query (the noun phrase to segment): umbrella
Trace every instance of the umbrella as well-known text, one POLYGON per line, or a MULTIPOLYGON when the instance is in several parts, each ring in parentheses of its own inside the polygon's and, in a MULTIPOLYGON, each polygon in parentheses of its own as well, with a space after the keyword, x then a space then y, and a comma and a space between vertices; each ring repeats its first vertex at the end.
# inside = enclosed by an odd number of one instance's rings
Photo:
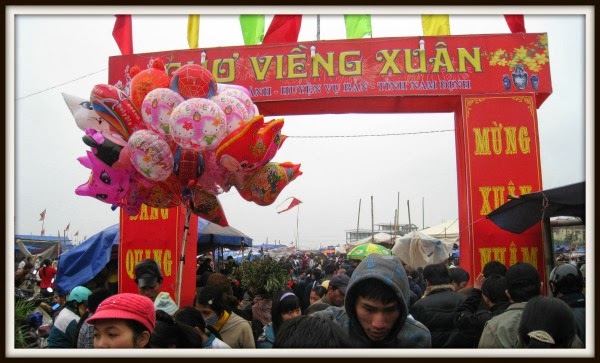
POLYGON ((580 218, 585 224, 585 182, 582 182, 557 188, 522 195, 518 197, 513 197, 507 202, 487 215, 487 218, 499 227, 513 233, 521 233, 528 229, 544 218, 560 216, 571 216, 580 218))
POLYGON ((372 243, 366 243, 368 244, 363 244, 355 247, 348 253, 347 258, 351 260, 357 259, 358 260, 362 260, 367 256, 371 254, 392 255, 392 252, 388 249, 380 245, 372 243))

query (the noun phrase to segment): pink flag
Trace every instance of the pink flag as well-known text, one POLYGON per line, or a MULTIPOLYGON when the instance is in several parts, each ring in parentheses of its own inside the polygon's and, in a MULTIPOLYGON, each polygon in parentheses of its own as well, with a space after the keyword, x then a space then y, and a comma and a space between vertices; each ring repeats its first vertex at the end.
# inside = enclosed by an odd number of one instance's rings
POLYGON ((70 225, 70 221, 69 223, 66 227, 64 231, 65 231, 65 232, 69 230, 70 225))
POLYGON ((288 206, 288 207, 280 211, 277 212, 280 213, 281 213, 289 210, 298 205, 302 203, 303 202, 298 199, 297 199, 294 197, 292 197, 292 200, 288 206))
POLYGON ((40 213, 40 221, 41 221, 45 220, 46 210, 45 208, 44 211, 40 213))
POLYGON ((526 32, 524 22, 524 15, 504 15, 506 21, 512 33, 526 32))
POLYGON ((131 15, 115 15, 116 19, 112 34, 122 54, 122 55, 126 55, 133 54, 132 26, 132 20, 131 15))
POLYGON ((293 42, 297 42, 301 25, 302 15, 275 15, 272 20, 261 44, 272 44, 293 42))

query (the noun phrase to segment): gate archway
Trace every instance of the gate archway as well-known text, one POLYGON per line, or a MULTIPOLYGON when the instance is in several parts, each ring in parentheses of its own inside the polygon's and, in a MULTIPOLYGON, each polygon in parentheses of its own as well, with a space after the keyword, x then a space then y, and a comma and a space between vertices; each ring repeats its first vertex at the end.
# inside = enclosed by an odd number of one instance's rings
POLYGON ((211 71, 217 82, 244 85, 252 94, 252 99, 264 116, 331 113, 399 113, 454 112, 460 235, 461 266, 477 277, 485 263, 496 259, 509 266, 521 260, 535 265, 543 278, 551 262, 542 240, 541 223, 521 234, 514 234, 500 229, 484 217, 504 203, 510 195, 521 195, 542 189, 541 169, 536 111, 552 92, 546 34, 520 34, 385 38, 305 42, 285 44, 181 50, 111 57, 109 61, 109 84, 127 84, 127 68, 144 65, 152 58, 162 58, 169 74, 188 62, 201 64, 211 71))

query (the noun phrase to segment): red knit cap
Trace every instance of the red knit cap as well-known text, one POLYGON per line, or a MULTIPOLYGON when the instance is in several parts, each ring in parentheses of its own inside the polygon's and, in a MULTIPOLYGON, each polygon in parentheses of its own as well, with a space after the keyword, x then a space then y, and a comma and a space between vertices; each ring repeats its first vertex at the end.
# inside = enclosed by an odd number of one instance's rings
POLYGON ((155 329, 156 316, 154 304, 151 299, 142 295, 130 293, 123 293, 111 296, 101 302, 96 311, 91 317, 85 321, 89 324, 94 324, 96 320, 105 319, 128 319, 136 321, 142 324, 151 332, 155 329))

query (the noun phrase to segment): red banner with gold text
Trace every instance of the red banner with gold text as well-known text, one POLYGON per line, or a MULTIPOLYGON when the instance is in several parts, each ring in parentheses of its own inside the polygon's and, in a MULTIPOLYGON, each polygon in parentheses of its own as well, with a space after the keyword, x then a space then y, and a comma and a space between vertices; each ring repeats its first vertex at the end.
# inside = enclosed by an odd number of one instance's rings
POLYGON ((460 113, 464 119, 464 124, 457 123, 457 158, 464 160, 464 164, 459 163, 459 190, 463 190, 459 197, 468 208, 461 210, 461 239, 460 244, 461 256, 470 257, 461 261, 461 265, 476 275, 480 273, 484 265, 491 260, 498 260, 504 263, 507 267, 517 262, 528 262, 534 265, 543 276, 544 266, 544 253, 540 223, 521 234, 515 234, 501 229, 486 219, 486 215, 506 202, 509 194, 517 196, 542 190, 542 182, 535 98, 531 95, 514 94, 499 96, 465 96, 462 100, 462 109, 460 113))
POLYGON ((164 208, 158 208, 142 205, 140 212, 137 216, 130 216, 122 210, 121 215, 119 254, 119 292, 137 293, 138 289, 135 280, 135 266, 139 261, 149 258, 156 260, 161 269, 164 279, 161 287, 161 291, 169 292, 172 298, 177 302, 178 278, 182 278, 182 287, 181 306, 192 304, 195 294, 196 247, 197 241, 197 216, 192 214, 190 219, 188 237, 186 241, 183 276, 179 277, 180 257, 182 253, 185 222, 186 216, 184 207, 164 208))

